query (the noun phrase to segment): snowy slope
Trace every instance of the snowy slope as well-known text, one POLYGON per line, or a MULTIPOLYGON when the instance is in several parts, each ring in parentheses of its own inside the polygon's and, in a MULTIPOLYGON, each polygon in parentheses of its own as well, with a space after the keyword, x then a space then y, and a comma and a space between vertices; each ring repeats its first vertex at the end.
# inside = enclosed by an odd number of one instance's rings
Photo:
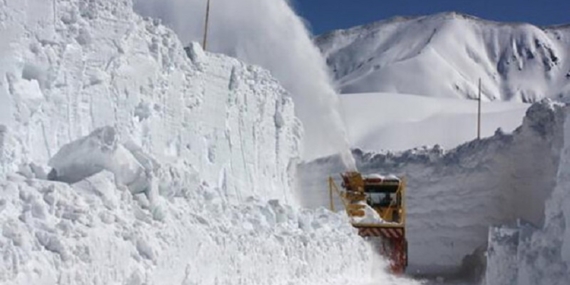
POLYGON ((301 210, 292 196, 293 169, 301 151, 302 127, 295 115, 292 99, 268 71, 222 55, 204 53, 198 45, 192 45, 186 52, 175 34, 155 20, 143 19, 134 13, 131 1, 30 0, 9 0, 0 2, 0 73, 0 225, 0 284, 310 284, 344 284, 354 276, 367 277, 372 264, 371 251, 342 217, 323 210, 301 210), (156 190, 161 195, 155 200, 136 193, 156 190), (71 183, 91 174, 95 174, 72 185, 46 180, 46 176, 71 183))
MULTIPOLYGON (((341 96, 341 112, 344 118, 350 140, 355 148, 371 151, 389 150, 394 151, 402 151, 427 145, 433 146, 437 144, 446 149, 450 149, 474 139, 477 135, 477 101, 446 98, 431 98, 423 96, 400 94, 378 93, 366 94, 345 94, 341 96)), ((491 137, 499 127, 505 132, 510 132, 519 126, 529 105, 521 103, 489 102, 482 102, 481 137, 491 137)))
MULTIPOLYGON (((568 109, 548 102, 543 102, 529 107, 522 126, 510 134, 498 133, 489 138, 464 144, 447 152, 439 148, 425 148, 396 153, 391 152, 369 153, 358 150, 354 152, 359 170, 365 173, 376 173, 406 175, 408 189, 407 196, 408 212, 407 229, 409 238, 410 272, 424 274, 458 274, 462 276, 475 275, 484 269, 482 252, 486 249, 488 229, 491 225, 509 224, 519 218, 529 221, 540 227, 548 220, 548 212, 553 209, 545 204, 556 184, 562 147, 565 141, 562 134, 568 109), (462 263, 466 263, 465 268, 461 268, 462 263), (473 257, 464 259, 476 252, 473 257)), ((328 202, 328 193, 322 183, 328 175, 335 175, 343 170, 337 159, 333 157, 304 164, 298 172, 304 191, 298 195, 304 197, 303 204, 308 207, 326 206, 328 202)), ((554 249, 560 251, 559 246, 554 249)))
POLYGON ((510 24, 493 22, 455 13, 443 13, 429 16, 408 18, 395 18, 346 30, 339 30, 317 37, 316 42, 322 51, 334 76, 337 87, 342 93, 384 92, 423 95, 433 97, 462 98, 475 98, 477 94, 477 81, 481 77, 484 100, 501 100, 523 102, 533 102, 545 97, 556 98, 570 95, 570 29, 566 26, 541 28, 527 24, 510 24))

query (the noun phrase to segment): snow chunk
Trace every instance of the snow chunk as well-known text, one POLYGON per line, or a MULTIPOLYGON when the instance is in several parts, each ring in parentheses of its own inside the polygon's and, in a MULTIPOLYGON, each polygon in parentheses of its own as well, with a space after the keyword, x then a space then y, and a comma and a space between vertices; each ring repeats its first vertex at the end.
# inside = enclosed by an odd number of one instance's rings
POLYGON ((104 170, 110 171, 114 176, 115 183, 126 186, 132 194, 145 193, 150 203, 154 204, 158 189, 153 183, 153 177, 156 165, 154 164, 152 159, 141 152, 140 148, 136 147, 133 143, 129 143, 129 147, 133 152, 128 149, 118 142, 117 131, 112 127, 104 127, 94 131, 89 135, 63 146, 61 150, 51 159, 49 163, 53 168, 47 177, 51 180, 72 183, 76 183, 94 175, 104 170))
POLYGON ((365 202, 364 201, 357 203, 364 206, 363 210, 365 214, 361 217, 351 217, 351 223, 376 224, 376 225, 387 224, 393 224, 393 223, 383 220, 377 212, 365 202))
POLYGON ((185 48, 185 50, 188 56, 195 64, 199 64, 204 62, 206 58, 206 57, 205 53, 200 44, 196 42, 192 42, 189 46, 185 48))

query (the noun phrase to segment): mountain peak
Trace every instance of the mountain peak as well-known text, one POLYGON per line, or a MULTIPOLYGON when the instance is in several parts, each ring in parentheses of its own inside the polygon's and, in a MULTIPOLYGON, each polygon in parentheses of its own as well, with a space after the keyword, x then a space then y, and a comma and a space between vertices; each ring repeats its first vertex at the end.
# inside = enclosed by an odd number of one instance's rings
POLYGON ((483 82, 483 93, 487 100, 512 100, 524 102, 532 102, 545 97, 557 98, 570 96, 570 61, 569 57, 570 43, 570 24, 553 28, 540 28, 527 23, 505 23, 495 22, 456 12, 445 12, 433 15, 413 17, 397 17, 345 30, 338 30, 315 39, 327 61, 335 80, 337 89, 343 93, 376 92, 390 92, 423 95, 435 97, 471 98, 477 97, 477 82, 480 77, 483 82))

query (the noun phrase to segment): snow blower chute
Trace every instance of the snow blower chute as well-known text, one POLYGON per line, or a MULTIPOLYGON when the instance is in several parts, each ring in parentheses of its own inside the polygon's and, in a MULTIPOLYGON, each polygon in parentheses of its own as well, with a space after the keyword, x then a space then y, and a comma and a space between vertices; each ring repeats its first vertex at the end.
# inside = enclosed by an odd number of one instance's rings
POLYGON ((342 192, 337 186, 332 177, 329 178, 329 187, 331 208, 334 212, 333 191, 339 195, 353 226, 358 229, 359 235, 372 243, 382 256, 386 257, 390 262, 390 268, 393 273, 399 274, 404 272, 408 263, 405 224, 405 180, 394 176, 385 177, 378 175, 372 175, 364 176, 357 172, 347 172, 342 174, 342 192))

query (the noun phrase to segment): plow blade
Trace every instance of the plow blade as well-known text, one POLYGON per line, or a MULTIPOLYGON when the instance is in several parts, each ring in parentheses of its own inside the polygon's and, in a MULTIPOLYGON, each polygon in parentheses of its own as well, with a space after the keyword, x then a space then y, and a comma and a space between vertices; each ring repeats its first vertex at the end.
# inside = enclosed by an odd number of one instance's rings
POLYGON ((358 229, 359 235, 369 242, 371 242, 377 252, 389 260, 390 264, 390 270, 396 274, 403 274, 408 264, 408 248, 407 241, 405 237, 405 228, 403 227, 385 226, 387 227, 379 226, 361 226, 355 225, 358 229))

